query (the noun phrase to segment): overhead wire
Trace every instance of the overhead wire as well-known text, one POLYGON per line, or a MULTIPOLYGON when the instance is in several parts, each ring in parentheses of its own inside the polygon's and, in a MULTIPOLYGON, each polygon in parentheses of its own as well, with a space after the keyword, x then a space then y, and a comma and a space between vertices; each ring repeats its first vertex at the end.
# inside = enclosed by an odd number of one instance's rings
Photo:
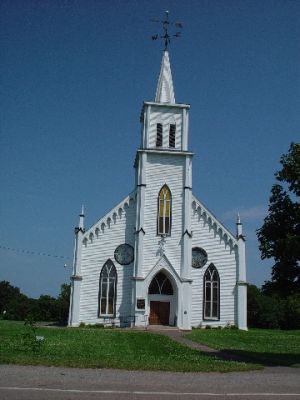
POLYGON ((67 256, 59 255, 48 253, 43 252, 39 251, 35 251, 27 249, 19 249, 3 245, 0 245, 0 249, 2 249, 10 251, 17 253, 21 253, 26 254, 38 256, 49 257, 62 259, 66 259, 70 260, 71 258, 67 256))

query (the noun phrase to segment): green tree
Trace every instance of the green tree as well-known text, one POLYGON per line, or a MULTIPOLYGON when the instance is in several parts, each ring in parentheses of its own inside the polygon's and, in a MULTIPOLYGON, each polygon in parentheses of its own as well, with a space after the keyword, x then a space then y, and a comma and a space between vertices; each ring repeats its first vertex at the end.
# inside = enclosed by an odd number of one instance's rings
POLYGON ((17 319, 19 319, 18 313, 18 309, 20 305, 24 305, 26 303, 27 297, 20 293, 20 289, 11 285, 8 281, 0 281, 0 315, 4 318, 10 319, 12 314, 17 319))
POLYGON ((11 285, 8 281, 1 281, 0 284, 0 312, 6 311, 7 306, 10 301, 11 300, 16 297, 20 295, 20 289, 11 285))
POLYGON ((61 291, 57 299, 57 310, 58 308, 57 315, 57 319, 60 324, 67 324, 69 311, 71 285, 69 284, 62 284, 61 287, 61 291))
POLYGON ((274 175, 279 183, 274 184, 271 191, 268 213, 261 228, 257 232, 262 259, 273 258, 274 262, 271 281, 267 281, 263 287, 265 293, 276 294, 282 297, 286 297, 293 293, 297 293, 300 289, 300 206, 298 199, 300 192, 300 143, 292 143, 290 147, 289 152, 281 157, 281 161, 282 169, 274 175))
POLYGON ((62 324, 66 324, 68 319, 70 295, 70 285, 66 284, 61 285, 61 291, 57 299, 48 295, 42 295, 37 299, 27 297, 25 294, 21 293, 19 288, 12 286, 8 281, 0 281, 0 318, 3 318, 13 320, 25 320, 29 318, 36 321, 56 321, 62 324))
POLYGON ((279 297, 268 296, 262 293, 261 289, 258 288, 254 285, 248 285, 247 296, 248 308, 248 323, 249 327, 264 328, 273 329, 280 328, 283 321, 284 323, 283 304, 279 297))
POLYGON ((33 316, 35 320, 50 321, 56 321, 58 318, 58 310, 57 299, 48 295, 41 295, 37 301, 38 305, 38 309, 37 313, 33 316))

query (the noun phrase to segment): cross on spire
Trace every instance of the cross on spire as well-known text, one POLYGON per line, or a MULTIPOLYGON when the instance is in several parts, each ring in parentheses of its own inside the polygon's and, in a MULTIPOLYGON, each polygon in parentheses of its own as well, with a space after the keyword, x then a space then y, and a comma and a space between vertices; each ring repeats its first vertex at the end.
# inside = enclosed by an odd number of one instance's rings
POLYGON ((171 35, 169 33, 170 25, 174 25, 177 29, 181 29, 183 27, 182 23, 178 21, 172 23, 169 19, 169 11, 165 11, 165 19, 163 20, 152 19, 152 22, 157 22, 162 23, 162 25, 164 33, 163 35, 156 34, 152 36, 152 40, 163 39, 164 41, 164 51, 167 51, 171 41, 171 37, 178 37, 181 35, 181 31, 177 31, 175 34, 171 35))

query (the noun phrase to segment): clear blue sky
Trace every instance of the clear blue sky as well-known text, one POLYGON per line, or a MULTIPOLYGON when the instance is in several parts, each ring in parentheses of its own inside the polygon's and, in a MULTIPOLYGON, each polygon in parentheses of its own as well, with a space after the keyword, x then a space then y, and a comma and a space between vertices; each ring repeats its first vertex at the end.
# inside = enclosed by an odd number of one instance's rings
POLYGON ((240 212, 247 237, 247 280, 258 285, 270 277, 271 261, 261 262, 255 232, 261 225, 267 209, 269 195, 281 154, 287 152, 291 141, 299 141, 300 115, 300 1, 212 0, 182 1, 26 0, 2 0, 0 5, 1 45, 1 88, 0 183, 1 187, 0 246, 66 256, 68 260, 0 249, 0 280, 7 280, 31 297, 46 294, 57 295, 61 284, 69 281, 70 268, 64 269, 64 262, 71 266, 74 240, 73 229, 77 224, 81 203, 86 206, 86 225, 90 226, 131 191, 134 185, 133 162, 139 142, 139 116, 143 100, 153 100, 162 56, 162 43, 150 41, 151 35, 158 32, 159 26, 149 20, 153 17, 163 17, 164 10, 169 10, 171 19, 183 21, 184 27, 182 37, 171 44, 170 56, 177 102, 191 103, 190 124, 190 149, 196 153, 193 166, 193 189, 195 194, 231 231, 235 231, 235 215, 240 212))

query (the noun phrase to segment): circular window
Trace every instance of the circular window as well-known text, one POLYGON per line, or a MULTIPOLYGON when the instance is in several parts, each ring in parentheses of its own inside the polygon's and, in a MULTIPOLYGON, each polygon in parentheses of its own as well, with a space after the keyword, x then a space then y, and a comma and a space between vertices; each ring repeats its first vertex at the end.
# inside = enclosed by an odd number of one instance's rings
POLYGON ((205 250, 199 247, 194 247, 192 250, 192 267, 195 268, 200 268, 204 266, 206 264, 207 260, 207 254, 205 250))
POLYGON ((120 244, 115 250, 114 255, 115 259, 119 264, 123 265, 127 265, 131 263, 133 261, 134 257, 134 251, 133 247, 128 244, 120 244))

